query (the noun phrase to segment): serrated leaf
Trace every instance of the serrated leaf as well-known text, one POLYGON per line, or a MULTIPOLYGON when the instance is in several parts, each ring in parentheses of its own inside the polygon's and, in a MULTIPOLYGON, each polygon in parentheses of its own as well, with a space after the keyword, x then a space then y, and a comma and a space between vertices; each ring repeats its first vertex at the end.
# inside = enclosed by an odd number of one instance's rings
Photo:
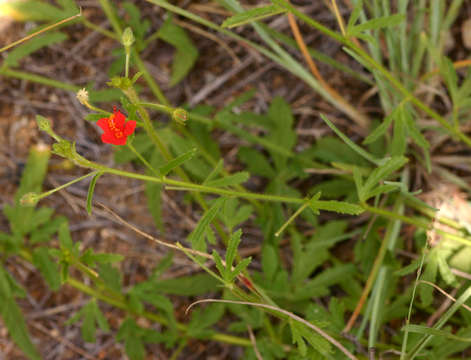
POLYGON ((226 272, 227 276, 228 274, 231 270, 233 263, 237 253, 237 249, 239 245, 241 240, 242 231, 243 230, 239 229, 231 235, 228 245, 226 253, 226 272))
POLYGON ((160 174, 163 176, 167 175, 168 173, 186 162, 191 159, 195 156, 197 152, 197 148, 194 148, 190 150, 177 157, 158 169, 160 174))
POLYGON ((250 257, 242 259, 236 266, 235 266, 233 271, 232 271, 230 276, 229 281, 233 282, 235 278, 246 269, 251 262, 252 258, 250 257))
POLYGON ((64 41, 67 37, 67 35, 63 33, 59 32, 50 32, 41 36, 37 36, 18 46, 8 53, 4 61, 4 64, 11 67, 15 67, 19 66, 19 61, 23 58, 40 49, 47 46, 64 41))
POLYGON ((207 210, 198 223, 197 227, 193 231, 189 236, 187 240, 191 242, 193 248, 197 250, 206 251, 206 245, 204 241, 204 235, 207 228, 214 219, 220 210, 225 201, 225 198, 218 198, 211 207, 211 208, 207 210))
POLYGON ((378 139, 381 136, 385 134, 396 115, 397 117, 397 107, 390 115, 386 116, 386 117, 382 123, 377 127, 364 139, 363 144, 368 144, 372 143, 378 139))
POLYGON ((12 288, 9 280, 10 278, 9 274, 0 265, 0 315, 3 320, 3 322, 13 340, 30 359, 37 360, 41 358, 36 348, 31 341, 29 333, 21 311, 14 299, 15 292, 12 288))
POLYGON ((203 309, 197 309, 193 311, 191 315, 191 319, 188 326, 188 335, 195 338, 200 339, 204 339, 209 337, 213 332, 208 328, 218 322, 220 318, 224 315, 225 308, 224 304, 211 304, 203 309))
POLYGON ((59 269, 56 263, 52 260, 50 255, 48 249, 44 247, 38 247, 33 252, 33 261, 34 265, 38 268, 46 281, 50 287, 53 291, 57 291, 59 288, 61 283, 59 269))
POLYGON ((206 185, 207 183, 208 182, 212 180, 217 176, 219 175, 224 166, 224 162, 221 158, 217 163, 213 169, 202 183, 202 185, 206 185))
POLYGON ((373 171, 363 185, 360 192, 359 197, 361 201, 367 200, 370 196, 370 192, 378 185, 380 181, 385 179, 394 172, 399 169, 408 162, 408 159, 402 156, 396 156, 390 158, 387 160, 373 171))
POLYGON ((194 65, 199 54, 198 51, 184 29, 174 24, 170 15, 159 30, 158 33, 159 38, 172 45, 176 48, 176 52, 174 55, 172 66, 172 73, 170 82, 170 86, 174 86, 184 78, 194 65))
POLYGON ((238 154, 239 159, 248 167, 248 171, 253 174, 270 178, 274 177, 276 173, 266 158, 258 151, 254 149, 245 147, 240 147, 238 154))
POLYGON ((406 124, 409 134, 417 145, 421 147, 424 151, 426 151, 430 148, 430 144, 429 143, 424 136, 420 131, 417 126, 417 125, 412 116, 411 111, 405 110, 407 109, 403 109, 401 113, 402 117, 403 115, 404 123, 406 124))
POLYGON ((237 185, 242 183, 248 180, 250 176, 251 175, 247 172, 237 172, 237 173, 221 178, 209 181, 205 183, 206 186, 217 187, 225 187, 237 185))
POLYGON ((113 290, 117 292, 121 292, 121 274, 118 270, 107 263, 103 263, 99 265, 99 270, 98 272, 100 277, 107 286, 113 290))
POLYGON ((287 10, 277 5, 269 5, 267 6, 259 7, 251 9, 241 13, 239 13, 226 19, 221 25, 221 27, 226 28, 230 28, 238 26, 255 21, 259 20, 286 12, 287 10))
POLYGON ((335 126, 324 114, 320 114, 321 117, 324 121, 351 149, 364 158, 369 161, 377 165, 380 161, 377 159, 371 154, 354 143, 335 126))
POLYGON ((92 201, 95 187, 96 183, 100 176, 104 174, 104 172, 99 172, 95 175, 94 175, 89 185, 86 202, 86 209, 88 214, 91 215, 92 213, 92 201))
POLYGON ((131 360, 144 360, 146 352, 142 338, 142 329, 137 325, 133 319, 127 318, 121 325, 115 338, 119 341, 124 341, 126 354, 128 355, 131 360))
POLYGON ((318 201, 311 202, 312 206, 313 206, 319 210, 324 210, 331 211, 344 214, 358 215, 364 212, 364 210, 362 206, 355 204, 339 201, 329 200, 331 201, 317 200, 318 201))

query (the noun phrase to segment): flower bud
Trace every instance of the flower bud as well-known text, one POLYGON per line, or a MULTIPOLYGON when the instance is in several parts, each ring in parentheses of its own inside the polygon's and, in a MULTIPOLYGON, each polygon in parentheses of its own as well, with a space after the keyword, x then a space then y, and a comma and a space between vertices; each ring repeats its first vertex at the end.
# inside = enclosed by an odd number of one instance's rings
POLYGON ((23 206, 27 206, 31 207, 36 205, 40 198, 38 194, 33 192, 29 192, 22 196, 20 200, 20 205, 23 206))
POLYGON ((77 92, 76 97, 81 104, 86 106, 88 105, 89 97, 88 92, 84 87, 77 92))
POLYGON ((36 115, 36 119, 38 128, 42 131, 49 132, 52 130, 50 120, 40 115, 36 115))
POLYGON ((127 27, 124 31, 122 35, 122 44, 127 48, 131 47, 135 40, 132 29, 129 27, 127 27))
POLYGON ((53 144, 53 150, 52 152, 57 155, 70 159, 74 159, 75 150, 75 146, 67 140, 62 140, 62 139, 58 142, 53 144))
POLYGON ((188 119, 188 112, 184 109, 180 108, 176 108, 172 113, 172 119, 178 123, 182 125, 186 125, 185 124, 188 119))

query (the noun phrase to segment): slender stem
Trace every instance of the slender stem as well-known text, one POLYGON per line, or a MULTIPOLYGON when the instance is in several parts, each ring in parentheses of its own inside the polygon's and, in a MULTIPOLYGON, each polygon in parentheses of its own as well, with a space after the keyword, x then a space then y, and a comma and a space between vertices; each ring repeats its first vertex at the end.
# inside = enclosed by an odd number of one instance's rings
POLYGON ((103 27, 98 26, 90 21, 84 17, 81 18, 81 19, 84 26, 85 26, 108 37, 114 39, 114 40, 119 41, 119 38, 112 32, 102 28, 103 27))
POLYGON ((129 78, 129 65, 130 53, 129 49, 126 49, 125 62, 125 77, 128 78, 129 78))
POLYGON ((55 80, 39 75, 33 74, 26 72, 11 69, 5 66, 0 66, 0 75, 2 75, 24 80, 30 81, 57 88, 69 91, 76 92, 81 89, 80 87, 55 80))
POLYGON ((71 16, 56 23, 45 27, 16 41, 13 42, 1 48, 0 49, 0 53, 1 53, 32 38, 44 32, 46 32, 50 30, 67 22, 71 21, 76 18, 82 16, 82 13, 80 8, 80 12, 78 14, 71 16))
POLYGON ((48 196, 71 185, 85 179, 85 178, 93 176, 97 174, 97 171, 94 171, 87 174, 73 180, 57 187, 46 192, 39 194, 38 199, 39 200, 48 196))
POLYGON ((309 201, 306 201, 305 204, 304 204, 298 209, 296 211, 280 228, 275 234, 276 237, 278 237, 291 222, 308 206, 309 206, 309 201))
POLYGON ((146 159, 136 150, 132 144, 128 142, 126 145, 128 146, 128 147, 139 159, 155 176, 160 177, 161 175, 146 159))
MULTIPOLYGON (((162 103, 168 105, 169 101, 162 92, 160 88, 153 78, 136 50, 133 48, 131 51, 135 63, 139 71, 142 72, 144 78, 152 91, 158 100, 162 103)), ((119 21, 109 0, 99 0, 101 6, 112 26, 114 30, 117 35, 117 41, 121 38, 123 30, 120 25, 119 21)))

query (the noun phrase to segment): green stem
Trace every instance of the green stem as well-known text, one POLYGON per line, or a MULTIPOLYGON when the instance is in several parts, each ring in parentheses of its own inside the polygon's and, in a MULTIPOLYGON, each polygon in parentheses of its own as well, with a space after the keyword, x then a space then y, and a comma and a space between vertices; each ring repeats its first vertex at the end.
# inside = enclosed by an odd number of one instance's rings
MULTIPOLYGON (((158 100, 162 103, 168 105, 169 102, 163 93, 158 85, 154 80, 138 53, 135 49, 132 49, 131 53, 134 59, 134 61, 138 69, 142 74, 148 85, 158 100)), ((117 17, 111 4, 108 0, 99 0, 101 6, 112 26, 114 30, 117 35, 117 40, 121 39, 122 33, 123 31, 120 25, 119 19, 117 17)))
POLYGON ((57 187, 46 192, 39 194, 38 198, 38 202, 41 199, 46 197, 54 193, 71 185, 85 179, 85 178, 93 176, 97 174, 97 171, 94 171, 87 174, 73 180, 57 187))
POLYGON ((91 29, 104 35, 117 41, 119 41, 119 38, 113 33, 91 22, 84 17, 81 17, 81 18, 83 25, 91 29))
POLYGON ((132 144, 128 142, 126 145, 128 146, 128 147, 139 159, 155 176, 160 177, 161 177, 161 175, 142 155, 136 150, 132 144))
POLYGON ((30 81, 57 88, 69 91, 76 92, 80 89, 79 87, 74 85, 65 83, 55 80, 42 76, 21 71, 11 69, 4 65, 0 67, 0 75, 2 75, 24 80, 30 81))

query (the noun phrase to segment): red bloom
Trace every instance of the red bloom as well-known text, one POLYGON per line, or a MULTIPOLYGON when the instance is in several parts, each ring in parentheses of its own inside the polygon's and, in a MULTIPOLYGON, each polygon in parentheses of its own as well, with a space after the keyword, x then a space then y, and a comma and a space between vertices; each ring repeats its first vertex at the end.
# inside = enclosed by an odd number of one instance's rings
POLYGON ((136 125, 136 121, 132 120, 126 121, 126 117, 115 107, 113 110, 113 114, 108 118, 102 118, 98 120, 97 124, 104 132, 101 138, 103 142, 115 145, 126 145, 127 137, 133 133, 135 129, 136 125))

